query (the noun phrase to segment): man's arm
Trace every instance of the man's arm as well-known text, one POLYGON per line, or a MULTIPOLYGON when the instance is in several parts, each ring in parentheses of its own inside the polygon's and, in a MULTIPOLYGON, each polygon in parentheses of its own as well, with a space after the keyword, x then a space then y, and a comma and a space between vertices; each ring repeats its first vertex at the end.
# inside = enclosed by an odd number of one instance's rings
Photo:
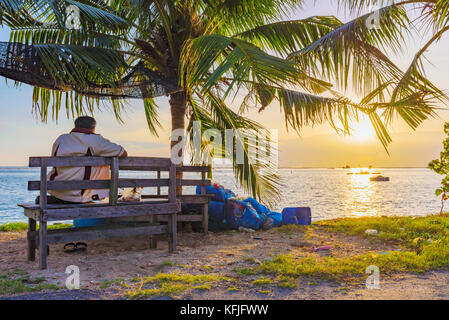
POLYGON ((128 155, 127 151, 121 146, 106 139, 100 135, 96 135, 96 140, 92 147, 94 155, 98 156, 109 157, 127 157, 128 155))

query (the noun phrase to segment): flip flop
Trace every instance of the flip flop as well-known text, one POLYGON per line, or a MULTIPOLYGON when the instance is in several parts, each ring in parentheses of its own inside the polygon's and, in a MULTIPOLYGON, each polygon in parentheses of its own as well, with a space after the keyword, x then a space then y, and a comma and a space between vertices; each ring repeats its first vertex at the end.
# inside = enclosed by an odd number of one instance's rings
POLYGON ((87 248, 87 244, 83 242, 77 242, 75 245, 76 250, 79 251, 77 250, 81 251, 85 251, 87 248))
POLYGON ((72 253, 78 250, 77 249, 77 248, 75 243, 68 243, 64 245, 64 252, 67 253, 72 253))

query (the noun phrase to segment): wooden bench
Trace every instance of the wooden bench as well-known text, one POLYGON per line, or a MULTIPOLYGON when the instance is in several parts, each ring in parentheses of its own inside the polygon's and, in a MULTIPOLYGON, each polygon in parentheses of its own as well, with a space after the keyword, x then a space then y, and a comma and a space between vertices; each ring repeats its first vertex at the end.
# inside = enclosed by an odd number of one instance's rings
MULTIPOLYGON (((200 205, 202 209, 200 214, 178 214, 177 219, 178 222, 201 222, 203 231, 206 235, 208 232, 208 206, 213 195, 206 194, 205 187, 211 185, 210 179, 209 181, 206 175, 211 172, 211 166, 180 166, 176 169, 187 174, 187 172, 201 174, 201 180, 191 179, 182 179, 181 181, 177 180, 177 185, 186 186, 201 186, 201 194, 188 194, 182 193, 181 195, 177 195, 177 199, 179 199, 182 204, 193 204, 200 205)), ((161 188, 158 186, 156 195, 143 195, 142 199, 163 199, 168 197, 168 195, 161 194, 161 188)), ((167 221, 167 217, 163 216, 158 216, 156 220, 160 222, 167 221)), ((158 178, 161 178, 161 172, 158 170, 158 178)))
MULTIPOLYGON (((44 270, 47 266, 47 245, 51 243, 71 242, 103 238, 133 236, 138 235, 153 235, 168 234, 169 252, 176 251, 176 222, 177 214, 181 209, 180 203, 176 197, 176 166, 167 158, 146 158, 140 157, 116 158, 92 157, 31 157, 29 167, 40 167, 40 181, 29 181, 27 190, 40 190, 40 204, 20 204, 29 220, 28 233, 28 260, 35 261, 35 250, 39 248, 39 267, 44 270), (110 166, 111 174, 111 180, 54 181, 47 181, 47 167, 85 167, 87 166, 110 166), (109 189, 110 194, 109 203, 100 204, 96 203, 78 204, 47 204, 47 190, 80 190, 82 189, 109 189), (80 228, 71 228, 47 231, 47 222, 76 219, 105 218, 110 222, 117 218, 142 217, 148 217, 148 223, 128 224, 110 223, 96 227, 80 228), (118 188, 133 188, 136 187, 168 187, 167 197, 163 199, 148 199, 138 202, 118 202, 118 188), (153 179, 119 179, 119 170, 146 171, 159 171, 159 178, 153 179), (156 215, 163 215, 167 217, 167 225, 158 225, 154 223, 156 215), (168 171, 168 178, 160 178, 160 171, 168 171), (39 222, 39 232, 36 231, 36 222, 39 222)), ((150 244, 153 248, 157 243, 153 237, 150 244)))

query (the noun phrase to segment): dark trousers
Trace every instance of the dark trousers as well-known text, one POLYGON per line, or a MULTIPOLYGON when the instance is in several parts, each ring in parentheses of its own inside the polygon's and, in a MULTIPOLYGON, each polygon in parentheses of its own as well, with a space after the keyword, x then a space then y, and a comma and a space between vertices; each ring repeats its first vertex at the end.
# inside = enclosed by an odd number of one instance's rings
MULTIPOLYGON (((71 202, 59 199, 53 196, 47 195, 47 204, 78 204, 75 202, 71 202)), ((36 204, 40 204, 40 196, 38 196, 35 201, 36 204)))

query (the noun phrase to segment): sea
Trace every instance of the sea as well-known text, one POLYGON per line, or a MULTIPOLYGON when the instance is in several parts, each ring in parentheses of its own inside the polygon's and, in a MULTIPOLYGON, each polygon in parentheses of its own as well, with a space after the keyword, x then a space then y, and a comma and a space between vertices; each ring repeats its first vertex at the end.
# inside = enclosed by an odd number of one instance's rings
MULTIPOLYGON (((440 199, 435 196, 435 189, 439 186, 441 177, 425 168, 373 168, 370 175, 355 174, 360 169, 295 169, 283 168, 278 171, 282 185, 280 196, 280 200, 273 204, 272 211, 280 211, 287 207, 310 207, 312 211, 312 217, 314 221, 344 217, 389 216, 422 216, 439 213, 441 204, 440 199), (379 173, 391 179, 387 182, 370 181, 370 176, 375 176, 379 173)), ((33 202, 38 193, 27 191, 27 180, 39 180, 39 169, 23 167, 0 167, 0 224, 11 222, 26 221, 23 210, 16 205, 20 203, 33 202)), ((213 173, 213 181, 233 190, 237 194, 241 196, 247 195, 237 184, 231 169, 216 169, 213 173)), ((122 172, 120 177, 154 177, 153 173, 122 172)), ((144 193, 154 193, 155 190, 144 190, 144 193)), ((196 174, 190 173, 186 177, 194 178, 196 174)))

